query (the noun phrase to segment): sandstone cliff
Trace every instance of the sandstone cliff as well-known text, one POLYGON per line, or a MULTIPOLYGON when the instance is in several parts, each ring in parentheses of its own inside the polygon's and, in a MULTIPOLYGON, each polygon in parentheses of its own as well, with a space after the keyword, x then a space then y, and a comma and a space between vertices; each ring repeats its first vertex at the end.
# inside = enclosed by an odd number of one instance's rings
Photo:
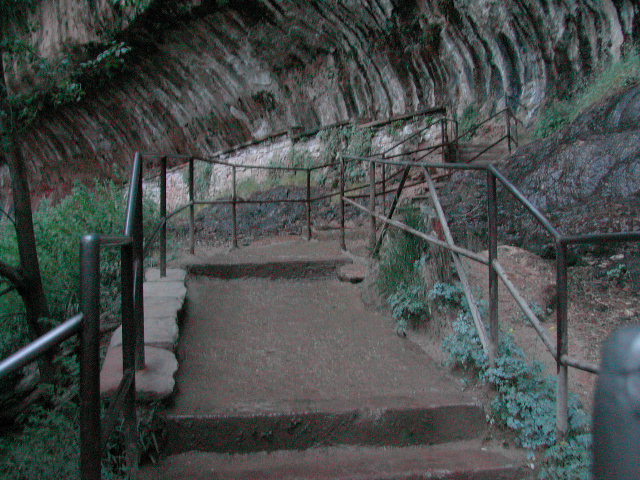
MULTIPOLYGON (((42 54, 54 56, 66 49, 79 49, 100 39, 106 29, 122 29, 120 36, 134 47, 125 72, 97 90, 85 84, 88 94, 81 102, 46 113, 23 137, 23 147, 34 168, 34 186, 44 191, 54 190, 76 178, 112 174, 114 165, 126 166, 135 150, 192 152, 208 155, 224 147, 294 126, 306 128, 348 119, 374 119, 444 103, 458 112, 474 101, 486 112, 508 103, 524 121, 529 120, 550 93, 568 90, 592 71, 621 53, 621 49, 639 35, 639 8, 632 0, 416 0, 307 0, 192 1, 180 3, 186 8, 163 14, 163 2, 154 2, 134 20, 130 12, 122 12, 107 1, 45 0, 37 16, 42 26, 33 39, 42 54)), ((10 83, 14 90, 29 88, 29 68, 17 66, 10 83)))

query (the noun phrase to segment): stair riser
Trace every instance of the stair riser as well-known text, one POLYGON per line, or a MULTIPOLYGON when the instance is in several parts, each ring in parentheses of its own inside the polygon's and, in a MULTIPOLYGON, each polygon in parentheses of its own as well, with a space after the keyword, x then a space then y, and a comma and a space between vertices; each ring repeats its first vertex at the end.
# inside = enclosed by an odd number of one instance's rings
POLYGON ((334 276, 338 267, 350 262, 349 260, 340 261, 336 260, 330 261, 298 261, 263 263, 229 264, 191 265, 187 267, 189 275, 204 276, 225 279, 233 279, 249 277, 258 278, 281 279, 291 279, 324 278, 334 276))
POLYGON ((315 474, 308 468, 303 471, 296 471, 290 472, 286 471, 268 472, 261 471, 239 472, 198 472, 187 476, 183 471, 169 477, 161 477, 165 480, 181 480, 185 479, 194 480, 521 480, 525 479, 521 470, 516 468, 506 468, 486 470, 478 469, 479 470, 444 471, 440 470, 419 472, 371 475, 371 474, 362 475, 346 473, 328 477, 325 472, 319 472, 315 474))
POLYGON ((167 418, 167 455, 193 450, 232 453, 241 453, 287 449, 304 449, 320 445, 354 445, 397 446, 434 444, 478 437, 485 429, 484 415, 479 407, 472 405, 446 406, 420 409, 390 410, 372 412, 354 411, 339 413, 328 413, 318 412, 299 414, 281 414, 246 417, 240 416, 184 416, 167 418))

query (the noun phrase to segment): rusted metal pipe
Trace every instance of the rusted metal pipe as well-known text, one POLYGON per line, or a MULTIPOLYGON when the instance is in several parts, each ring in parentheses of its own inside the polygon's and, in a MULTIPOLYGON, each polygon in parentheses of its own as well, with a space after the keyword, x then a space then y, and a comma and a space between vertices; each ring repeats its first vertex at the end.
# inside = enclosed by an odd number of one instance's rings
MULTIPOLYGON (((371 212, 375 212, 376 197, 375 192, 375 162, 371 161, 369 164, 369 207, 371 212)), ((376 219, 375 215, 371 214, 370 217, 369 245, 372 256, 376 245, 376 219)))
POLYGON ((493 358, 497 358, 499 337, 499 302, 498 275, 493 265, 497 258, 498 253, 497 204, 497 196, 496 179, 491 171, 487 171, 487 192, 488 204, 487 208, 488 220, 488 252, 489 266, 488 270, 489 278, 489 343, 493 358))
POLYGON ((165 220, 162 224, 160 234, 160 263, 159 267, 160 271, 160 277, 166 277, 167 247, 167 227, 166 223, 167 205, 167 159, 163 156, 161 159, 160 186, 160 215, 161 219, 165 220))
POLYGON ((189 211, 189 232, 190 236, 189 240, 190 250, 191 255, 195 255, 195 204, 193 203, 195 199, 194 182, 194 159, 190 157, 188 165, 188 189, 190 206, 189 211))
POLYGON ((568 287, 567 264, 567 246, 559 242, 556 245, 556 274, 557 296, 557 311, 556 338, 557 342, 556 349, 558 357, 557 360, 557 397, 556 401, 557 405, 556 420, 557 440, 560 441, 564 439, 568 431, 568 366, 562 363, 561 357, 568 354, 568 287))
POLYGON ((80 304, 83 317, 83 326, 81 336, 80 363, 80 470, 82 480, 101 480, 101 431, 100 408, 100 369, 99 346, 100 298, 100 243, 98 235, 86 235, 80 241, 80 304))
POLYGON ((306 173, 306 201, 307 227, 307 241, 310 241, 312 236, 311 225, 312 222, 311 217, 311 170, 307 168, 306 173))
POLYGON ((232 168, 232 200, 231 204, 232 212, 232 248, 238 248, 238 243, 237 220, 237 169, 234 165, 232 168))

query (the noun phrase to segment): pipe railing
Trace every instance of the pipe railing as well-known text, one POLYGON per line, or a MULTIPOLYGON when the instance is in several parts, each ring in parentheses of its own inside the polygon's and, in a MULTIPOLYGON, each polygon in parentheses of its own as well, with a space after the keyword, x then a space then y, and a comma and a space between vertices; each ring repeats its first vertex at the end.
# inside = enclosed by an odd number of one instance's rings
POLYGON ((144 368, 143 290, 143 261, 144 257, 142 217, 142 158, 137 154, 134 159, 123 235, 85 235, 80 241, 80 313, 70 318, 0 362, 0 379, 5 377, 46 354, 66 340, 76 335, 80 337, 80 376, 79 380, 80 420, 80 479, 85 480, 100 480, 102 455, 109 437, 122 416, 124 421, 125 459, 127 468, 133 473, 137 467, 139 455, 137 426, 135 372, 144 368), (102 248, 120 248, 121 316, 123 344, 122 352, 123 378, 110 402, 105 415, 101 417, 100 374, 100 275, 101 253, 102 248))
MULTIPOLYGON (((470 164, 440 163, 367 157, 343 156, 340 169, 341 247, 347 249, 344 232, 344 205, 348 204, 368 214, 371 219, 370 244, 375 233, 376 220, 414 235, 432 244, 449 250, 454 256, 454 262, 459 276, 464 274, 464 269, 455 259, 458 254, 487 266, 489 279, 489 293, 488 328, 481 319, 479 323, 474 314, 474 321, 490 363, 495 359, 498 346, 498 311, 498 281, 502 282, 538 335, 549 353, 556 360, 558 383, 557 392, 556 421, 557 439, 564 438, 568 430, 568 367, 598 374, 597 366, 568 355, 568 274, 567 249, 569 245, 589 243, 593 244, 640 241, 640 232, 626 232, 577 235, 563 235, 549 220, 509 179, 493 165, 478 163, 470 164), (419 167, 423 171, 441 222, 446 232, 448 228, 428 168, 486 172, 488 234, 488 258, 455 245, 450 237, 444 240, 412 228, 401 222, 376 211, 375 193, 376 183, 370 180, 368 205, 356 201, 355 197, 347 195, 347 187, 344 172, 346 162, 359 162, 368 163, 370 172, 374 172, 377 165, 395 166, 409 169, 419 167), (556 250, 556 282, 557 288, 556 333, 555 340, 530 307, 497 258, 498 236, 498 204, 497 189, 498 183, 508 192, 537 220, 553 239, 556 250)), ((475 300, 464 288, 469 305, 475 305, 475 300)))

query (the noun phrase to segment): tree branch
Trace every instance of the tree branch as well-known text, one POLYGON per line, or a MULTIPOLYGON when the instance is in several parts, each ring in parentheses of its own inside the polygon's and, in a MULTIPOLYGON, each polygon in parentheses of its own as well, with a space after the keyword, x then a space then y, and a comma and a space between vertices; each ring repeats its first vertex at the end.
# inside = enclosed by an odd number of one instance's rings
POLYGON ((4 277, 8 280, 19 290, 25 287, 25 283, 24 278, 20 269, 12 266, 0 260, 0 276, 4 277))

